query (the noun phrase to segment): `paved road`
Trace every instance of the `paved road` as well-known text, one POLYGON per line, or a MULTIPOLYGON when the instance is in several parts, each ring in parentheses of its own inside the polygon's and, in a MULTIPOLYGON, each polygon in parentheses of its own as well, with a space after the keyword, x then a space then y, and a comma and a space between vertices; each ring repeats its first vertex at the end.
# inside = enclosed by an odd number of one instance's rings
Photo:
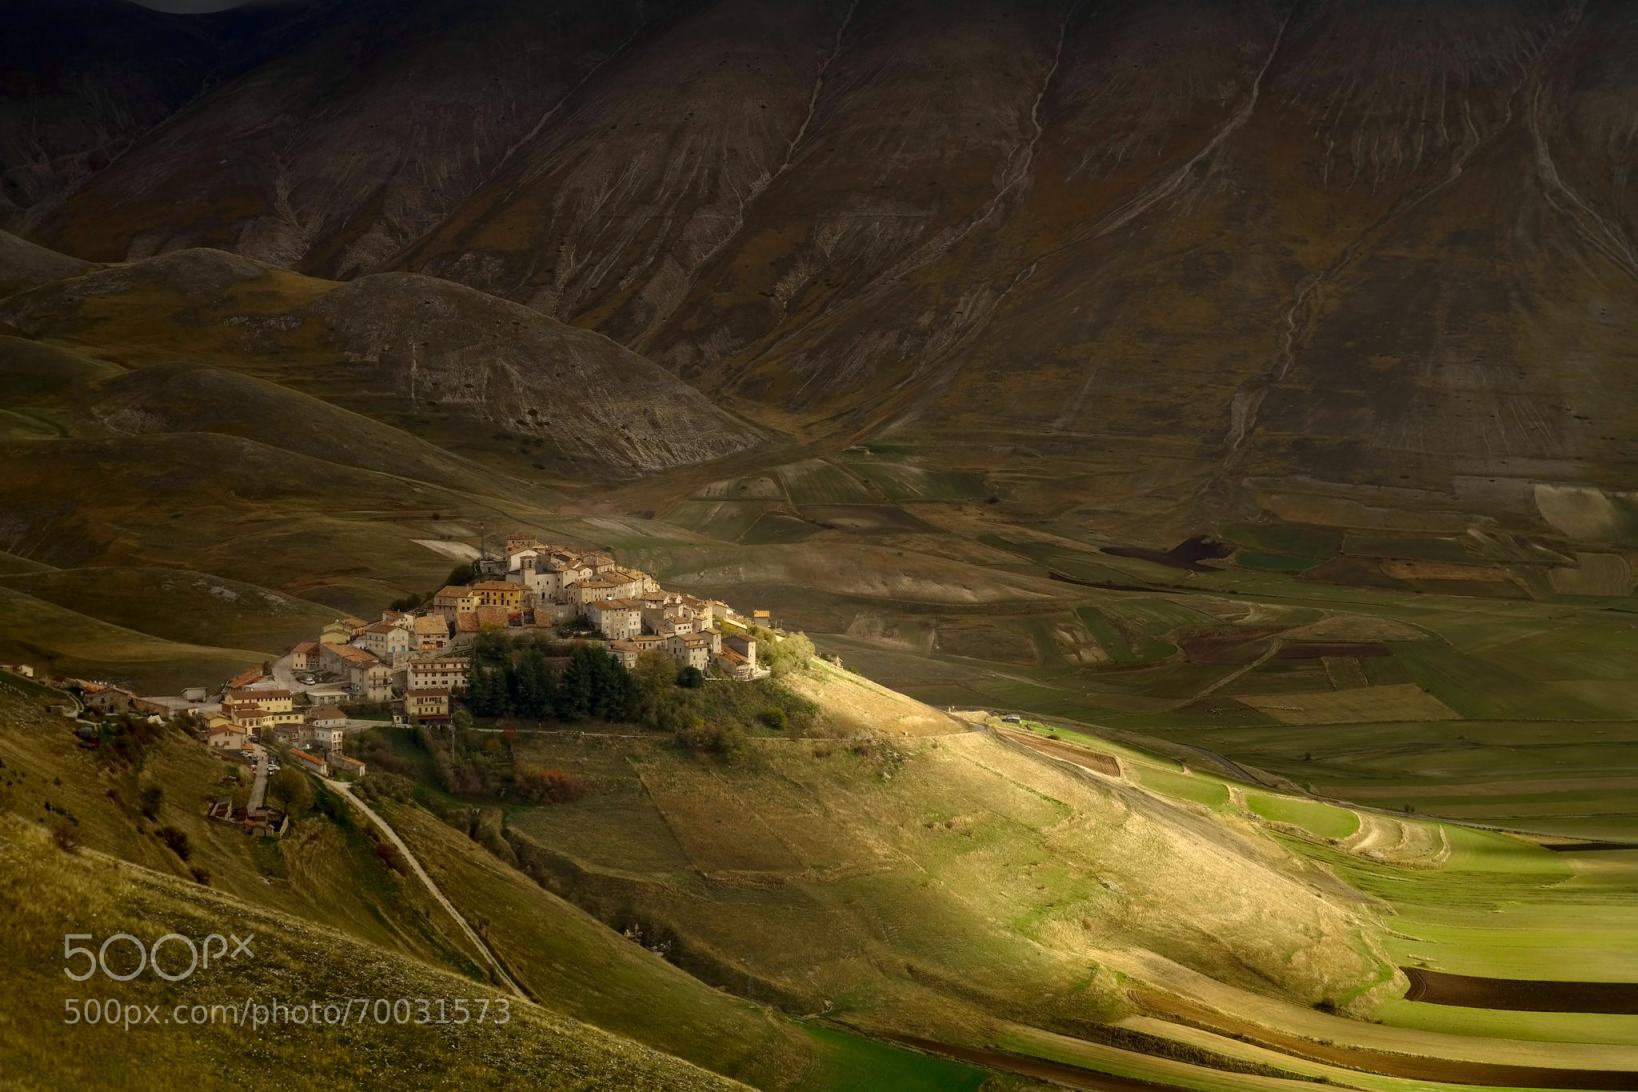
POLYGON ((259 812, 264 807, 268 778, 269 757, 265 749, 258 747, 255 762, 255 775, 248 803, 247 813, 253 815, 259 812))
POLYGON ((395 846, 416 875, 439 904, 446 910, 489 965, 499 981, 518 997, 527 1000, 527 996, 506 971, 486 942, 480 937, 427 873, 417 858, 387 821, 355 795, 349 785, 343 782, 325 779, 325 784, 348 800, 378 828, 391 844, 395 846))
POLYGON ((297 673, 291 668, 291 656, 287 654, 272 662, 272 676, 278 687, 287 690, 293 694, 303 693, 312 688, 326 688, 337 684, 316 684, 312 687, 302 684, 297 677, 297 673))

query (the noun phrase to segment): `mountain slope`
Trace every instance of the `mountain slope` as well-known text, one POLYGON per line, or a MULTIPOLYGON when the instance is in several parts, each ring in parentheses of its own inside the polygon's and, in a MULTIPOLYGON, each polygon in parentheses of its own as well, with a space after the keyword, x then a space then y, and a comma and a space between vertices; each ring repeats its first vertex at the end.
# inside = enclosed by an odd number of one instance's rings
POLYGON ((137 263, 110 267, 20 293, 5 301, 0 318, 29 338, 74 346, 85 353, 132 363, 170 363, 179 359, 247 371, 390 423, 410 424, 455 446, 481 450, 494 436, 536 449, 536 456, 580 473, 621 474, 707 460, 753 445, 757 435, 668 373, 605 338, 462 286, 418 275, 379 275, 341 284, 299 276, 219 251, 179 251, 137 263))
POLYGON ((89 258, 119 258, 206 240, 327 274, 394 268, 436 272, 611 336, 761 421, 839 444, 866 434, 929 447, 982 433, 1008 465, 1047 458, 1090 516, 1170 535, 1231 514, 1284 516, 1290 491, 1360 497, 1412 509, 1432 503, 1540 528, 1536 484, 1625 488, 1638 470, 1628 414, 1638 283, 1638 210, 1629 181, 1638 150, 1628 119, 1638 98, 1637 31, 1620 3, 1498 0, 1365 11, 1329 3, 899 4, 718 0, 677 10, 543 16, 494 0, 438 20, 445 44, 397 48, 432 17, 415 3, 374 42, 361 39, 368 4, 208 97, 98 176, 38 238, 89 258), (431 81, 409 79, 439 51, 504 58, 485 81, 457 62, 431 81), (479 121, 476 141, 453 138, 433 97, 460 101, 479 121), (222 165, 213 150, 231 138, 258 166, 222 165), (199 195, 180 216, 151 200, 174 189, 199 195), (344 78, 334 61, 344 47, 360 60, 344 78), (327 109, 304 109, 324 89, 327 109))
POLYGON ((281 5, 250 4, 237 11, 182 18, 118 0, 57 0, 51 4, 7 4, 7 34, 13 48, 0 65, 0 227, 23 231, 55 210, 66 195, 138 144, 148 132, 217 84, 302 40, 304 21, 281 5))
POLYGON ((36 245, 9 233, 0 232, 0 298, 24 289, 78 275, 90 269, 91 264, 36 245))
POLYGON ((125 258, 197 246, 223 247, 280 265, 345 276, 369 270, 440 220, 579 83, 668 6, 635 2, 562 4, 546 10, 523 0, 483 0, 454 9, 435 0, 368 0, 322 6, 307 18, 315 30, 302 44, 215 90, 208 107, 174 115, 124 158, 119 177, 92 178, 40 227, 43 234, 71 252, 125 258), (205 165, 197 157, 203 145, 222 150, 205 165), (118 224, 105 222, 102 211, 118 206, 118 224))

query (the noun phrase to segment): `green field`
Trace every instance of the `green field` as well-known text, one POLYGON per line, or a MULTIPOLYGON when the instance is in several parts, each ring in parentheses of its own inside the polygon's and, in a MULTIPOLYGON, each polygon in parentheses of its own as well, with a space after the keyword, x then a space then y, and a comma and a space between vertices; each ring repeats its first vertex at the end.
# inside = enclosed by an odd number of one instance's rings
POLYGON ((1348 810, 1311 801, 1287 797, 1275 797, 1257 793, 1246 793, 1247 807, 1254 813, 1268 820, 1300 827, 1322 838, 1336 840, 1347 838, 1359 830, 1360 824, 1357 815, 1348 810))

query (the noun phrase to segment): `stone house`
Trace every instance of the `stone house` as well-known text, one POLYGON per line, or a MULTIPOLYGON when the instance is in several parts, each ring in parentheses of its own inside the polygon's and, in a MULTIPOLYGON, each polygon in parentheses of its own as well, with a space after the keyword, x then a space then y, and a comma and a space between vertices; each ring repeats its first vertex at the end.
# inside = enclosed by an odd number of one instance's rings
POLYGON ((587 616, 598 633, 612 641, 627 640, 640 634, 642 630, 642 612, 639 603, 628 599, 612 599, 592 602, 587 609, 587 616))
POLYGON ((694 621, 696 631, 713 628, 716 620, 713 601, 689 595, 684 595, 679 598, 683 613, 694 621))
POLYGON ((617 593, 622 586, 619 582, 601 578, 594 578, 581 581, 569 589, 566 594, 583 614, 592 602, 621 598, 617 593))
POLYGON ((715 651, 711 634, 686 634, 666 638, 666 649, 682 667, 695 667, 702 672, 706 670, 715 651))
POLYGON ((407 665, 406 692, 439 689, 447 691, 465 690, 470 662, 465 657, 455 656, 435 656, 411 659, 407 665))
POLYGON ((306 727, 308 741, 327 750, 338 750, 342 747, 346 731, 340 726, 331 726, 321 727, 310 722, 306 727))
POLYGON ((483 580, 470 585, 469 591, 479 597, 479 606, 501 607, 510 612, 521 611, 522 605, 523 585, 505 580, 483 580))
POLYGON ((252 703, 261 706, 264 711, 270 713, 285 713, 293 710, 293 697, 289 691, 281 689, 240 688, 229 690, 225 698, 225 704, 252 703))
POLYGON ((414 618, 412 635, 416 650, 423 652, 441 652, 450 644, 450 632, 449 621, 441 614, 431 614, 414 618))
POLYGON ((390 700, 392 693, 391 669, 365 649, 350 645, 325 645, 323 651, 324 662, 327 668, 334 671, 344 679, 351 696, 359 700, 374 702, 390 700))
POLYGON ((358 759, 337 752, 328 755, 328 763, 332 774, 356 779, 364 777, 366 772, 366 764, 358 759))
POLYGON ((340 709, 334 706, 326 705, 310 708, 306 713, 304 719, 307 724, 317 728, 343 728, 347 720, 346 714, 340 709))
POLYGON ((88 682, 81 687, 82 701, 87 710, 104 715, 137 712, 136 694, 122 688, 104 683, 88 682))
POLYGON ((329 772, 328 765, 324 759, 299 749, 291 749, 288 755, 289 759, 299 768, 319 776, 327 776, 329 772))
POLYGON ((364 648, 379 659, 389 662, 410 651, 412 646, 412 636, 408 631, 388 621, 381 621, 366 626, 357 640, 357 645, 364 648))
POLYGON ((479 597, 467 587, 451 585, 443 588, 434 594, 432 602, 432 609, 445 617, 447 621, 453 621, 458 612, 475 609, 481 601, 479 597))
POLYGON ((319 659, 319 643, 314 641, 305 641, 298 643, 291 651, 291 664, 292 670, 300 672, 309 672, 318 670, 320 666, 319 659))
POLYGON ((754 669, 757 665, 757 643, 755 639, 747 635, 735 635, 724 636, 721 642, 725 649, 733 651, 741 657, 754 669))
POLYGON ((413 722, 446 721, 451 717, 451 691, 446 687, 428 687, 420 689, 411 689, 406 692, 405 710, 413 722))
POLYGON ((215 718, 208 730, 207 741, 209 747, 221 750, 242 750, 247 741, 249 732, 243 725, 237 724, 225 718, 215 718))
POLYGON ((622 666, 628 669, 635 668, 641 656, 649 652, 667 652, 665 638, 649 635, 638 635, 628 639, 612 641, 608 650, 622 666))

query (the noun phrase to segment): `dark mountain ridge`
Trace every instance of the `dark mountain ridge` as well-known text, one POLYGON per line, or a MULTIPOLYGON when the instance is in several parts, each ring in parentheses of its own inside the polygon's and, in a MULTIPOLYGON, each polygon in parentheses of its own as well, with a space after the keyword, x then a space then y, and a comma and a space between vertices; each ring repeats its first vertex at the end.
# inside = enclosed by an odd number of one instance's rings
POLYGON ((833 444, 874 436, 929 448, 982 437, 1000 464, 1051 465, 1082 515, 1177 533, 1232 514, 1335 523, 1341 505, 1434 507, 1540 526, 1540 489, 1626 490, 1638 475, 1632 415, 1638 266, 1637 20, 1623 3, 1498 0, 1432 3, 904 3, 732 0, 675 5, 372 0, 306 11, 265 56, 158 122, 109 165, 76 175, 62 204, 27 219, 30 238, 85 259, 111 261, 206 244, 331 278, 389 270, 431 272, 606 335, 761 422, 833 444))

